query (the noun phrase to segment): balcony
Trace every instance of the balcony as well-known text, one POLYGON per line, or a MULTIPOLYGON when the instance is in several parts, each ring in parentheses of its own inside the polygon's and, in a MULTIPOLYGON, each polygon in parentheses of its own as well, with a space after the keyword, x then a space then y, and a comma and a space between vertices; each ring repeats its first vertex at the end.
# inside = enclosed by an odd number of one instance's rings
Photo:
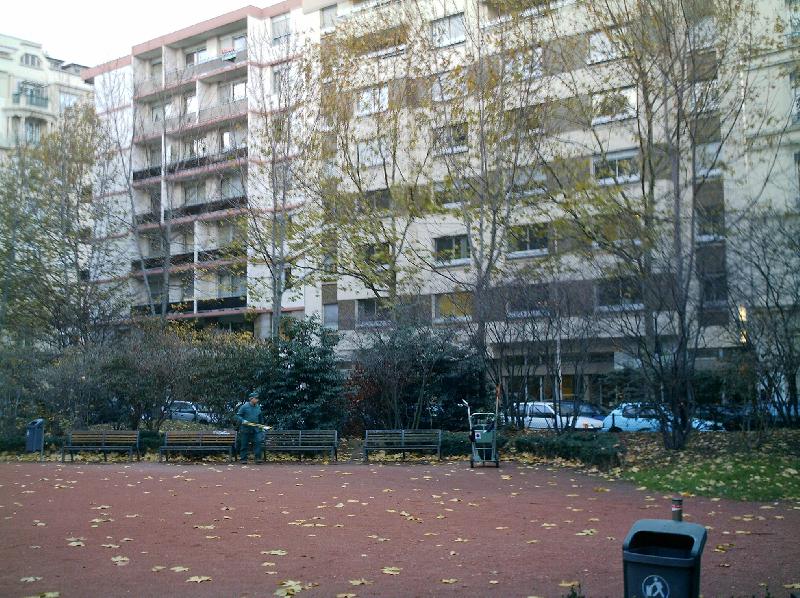
POLYGON ((173 174, 177 172, 211 165, 218 163, 222 163, 240 158, 246 158, 248 154, 248 148, 244 146, 213 154, 193 156, 180 160, 170 162, 167 166, 166 170, 168 174, 173 174))
POLYGON ((13 104, 19 104, 24 103, 29 106, 47 109, 49 102, 49 97, 31 93, 24 93, 19 92, 12 94, 13 104))
POLYGON ((133 180, 134 182, 145 179, 150 178, 161 175, 161 165, 159 164, 144 169, 138 170, 133 171, 133 180))
MULTIPOLYGON (((186 252, 184 253, 175 254, 170 256, 170 266, 176 266, 194 263, 194 252, 186 252)), ((144 259, 144 269, 148 270, 155 268, 162 268, 165 256, 161 255, 159 256, 152 256, 144 259)), ((140 271, 142 265, 140 260, 136 259, 131 261, 131 269, 135 271, 140 271)))
POLYGON ((220 121, 244 115, 247 111, 249 101, 245 98, 228 103, 222 103, 199 110, 198 123, 202 124, 214 121, 220 121))
POLYGON ((227 260, 238 259, 246 256, 246 249, 241 246, 231 246, 229 247, 223 247, 215 249, 206 250, 198 252, 198 263, 219 261, 220 260, 227 260))
POLYGON ((232 50, 222 53, 203 62, 186 67, 182 69, 176 69, 166 74, 166 86, 168 87, 181 84, 213 72, 221 70, 232 70, 246 64, 247 58, 247 47, 237 52, 232 50))
MULTIPOLYGON (((189 299, 181 301, 167 303, 167 313, 193 313, 194 309, 193 300, 189 299)), ((140 304, 131 306, 131 316, 145 316, 150 315, 150 306, 147 304, 140 304)), ((161 315, 161 302, 159 298, 155 298, 154 310, 156 315, 161 315)))
POLYGON ((150 223, 157 222, 160 220, 160 214, 152 211, 143 213, 139 214, 134 214, 134 225, 137 226, 150 223))
POLYGON ((247 300, 246 296, 230 296, 211 299, 203 299, 197 300, 197 312, 214 311, 218 310, 242 308, 247 307, 247 300))
POLYGON ((176 217, 186 215, 196 215, 204 213, 209 213, 224 210, 242 208, 248 205, 247 196, 236 196, 238 197, 223 198, 212 201, 207 201, 188 204, 168 213, 172 217, 176 217))

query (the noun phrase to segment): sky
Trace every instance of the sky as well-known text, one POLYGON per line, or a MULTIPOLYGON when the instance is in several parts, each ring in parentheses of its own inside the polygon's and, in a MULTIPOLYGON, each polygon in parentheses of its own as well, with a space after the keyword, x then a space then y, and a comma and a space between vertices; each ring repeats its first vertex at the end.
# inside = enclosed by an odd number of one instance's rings
POLYGON ((54 0, 3 1, 0 5, 0 33, 40 43, 51 57, 91 67, 131 53, 132 46, 193 24, 248 5, 262 7, 274 4, 275 0, 131 0, 73 0, 69 2, 54 0))

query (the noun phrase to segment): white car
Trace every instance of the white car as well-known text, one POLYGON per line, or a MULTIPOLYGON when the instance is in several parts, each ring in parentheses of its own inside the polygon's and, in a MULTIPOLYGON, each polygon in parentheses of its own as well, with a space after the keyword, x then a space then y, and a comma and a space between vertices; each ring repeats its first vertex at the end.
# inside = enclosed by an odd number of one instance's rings
POLYGON ((210 413, 203 411, 201 407, 194 403, 185 401, 173 401, 169 407, 165 410, 167 419, 205 423, 212 423, 212 417, 210 413))
MULTIPOLYGON (((528 402, 519 404, 519 413, 524 414, 524 427, 531 429, 555 429, 558 421, 558 428, 563 429, 569 427, 572 423, 573 417, 562 414, 558 419, 552 403, 542 402, 528 402)), ((581 416, 579 416, 575 419, 574 430, 598 430, 602 428, 603 424, 602 420, 581 416)))

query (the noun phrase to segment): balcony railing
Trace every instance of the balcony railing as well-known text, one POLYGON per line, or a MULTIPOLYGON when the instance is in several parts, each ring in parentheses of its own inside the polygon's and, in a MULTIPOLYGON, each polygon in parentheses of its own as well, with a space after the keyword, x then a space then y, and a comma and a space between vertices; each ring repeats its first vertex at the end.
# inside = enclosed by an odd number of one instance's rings
POLYGON ((245 48, 236 52, 231 51, 220 54, 203 62, 180 69, 176 69, 166 74, 166 83, 167 87, 189 81, 204 74, 224 68, 233 65, 238 65, 247 61, 247 49, 245 48))
POLYGON ((46 108, 48 107, 49 99, 47 96, 43 96, 30 93, 21 93, 17 92, 17 93, 12 94, 13 103, 18 104, 22 103, 22 98, 24 98, 27 105, 37 107, 46 108))
POLYGON ((215 249, 200 251, 198 254, 198 263, 240 258, 246 256, 246 249, 243 247, 238 245, 236 246, 224 247, 215 249))
POLYGON ((243 146, 214 154, 210 154, 194 156, 168 163, 166 169, 167 173, 172 174, 179 171, 186 170, 228 161, 248 156, 248 151, 247 147, 243 146))
POLYGON ((211 311, 240 308, 247 306, 247 300, 246 296, 231 296, 229 297, 225 297, 210 299, 201 299, 197 300, 197 312, 211 311))
POLYGON ((156 166, 151 166, 144 169, 140 170, 133 171, 133 181, 136 181, 153 177, 161 175, 161 165, 154 165, 156 166))
POLYGON ((209 213, 222 210, 232 209, 246 207, 248 204, 246 195, 227 198, 223 198, 211 201, 206 201, 189 204, 177 209, 170 213, 172 215, 194 215, 204 213, 209 213))
MULTIPOLYGON (((170 256, 170 266, 175 266, 193 263, 194 259, 194 252, 186 252, 182 253, 176 254, 170 256)), ((164 259, 164 255, 159 256, 152 256, 144 259, 144 269, 160 268, 163 267, 164 259)), ((142 264, 140 260, 136 259, 131 261, 131 266, 132 270, 140 270, 142 264)))
POLYGON ((225 103, 221 103, 199 110, 198 122, 201 123, 232 117, 239 116, 246 113, 248 105, 247 97, 231 102, 225 103))
MULTIPOLYGON (((189 299, 181 301, 169 302, 167 305, 167 313, 193 313, 194 309, 193 300, 189 299)), ((139 304, 131 306, 131 315, 137 316, 145 316, 150 315, 150 308, 149 304, 139 304)), ((155 298, 154 309, 156 315, 161 315, 161 301, 159 298, 155 298)))

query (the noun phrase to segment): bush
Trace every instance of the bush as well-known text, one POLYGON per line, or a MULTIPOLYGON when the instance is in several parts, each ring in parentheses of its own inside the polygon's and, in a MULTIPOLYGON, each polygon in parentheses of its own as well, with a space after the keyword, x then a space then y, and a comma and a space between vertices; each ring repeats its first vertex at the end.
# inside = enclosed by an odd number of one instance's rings
POLYGON ((156 431, 142 430, 140 432, 140 450, 143 454, 149 451, 157 452, 162 443, 162 438, 160 433, 156 431))
MULTIPOLYGON (((468 456, 471 452, 471 443, 469 439, 469 432, 465 431, 461 432, 442 431, 442 456, 468 456)), ((508 439, 502 432, 498 436, 498 449, 502 449, 508 445, 508 439)))
POLYGON ((536 434, 520 435, 514 439, 513 446, 519 452, 527 452, 546 457, 578 460, 585 464, 595 466, 606 469, 620 464, 623 448, 617 444, 613 435, 605 434, 578 433, 555 435, 536 434))

